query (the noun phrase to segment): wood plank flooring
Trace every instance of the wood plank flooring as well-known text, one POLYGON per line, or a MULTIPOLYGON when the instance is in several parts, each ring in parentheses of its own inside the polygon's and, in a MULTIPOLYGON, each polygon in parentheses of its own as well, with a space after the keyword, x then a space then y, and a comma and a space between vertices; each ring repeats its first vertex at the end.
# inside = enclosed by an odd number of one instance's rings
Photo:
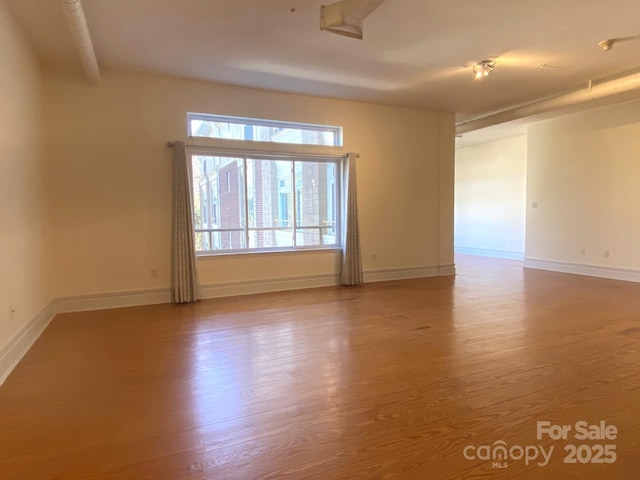
MULTIPOLYGON (((520 262, 459 256, 458 276, 371 284, 353 288, 338 287, 202 301, 188 306, 164 305, 59 315, 0 389, 0 480, 132 480, 151 479, 202 480, 313 479, 321 480, 418 479, 575 479, 640 480, 640 284, 522 269, 520 262), (537 421, 574 426, 579 420, 616 425, 619 433, 615 440, 576 440, 571 431, 567 440, 536 439, 537 421), (501 469, 490 459, 464 458, 465 447, 493 446, 502 440, 517 458, 515 447, 554 449, 547 466, 511 457, 501 469), (615 463, 564 463, 567 444, 584 445, 582 460, 599 444, 615 444, 615 463)), ((471 456, 483 450, 470 448, 471 456)))

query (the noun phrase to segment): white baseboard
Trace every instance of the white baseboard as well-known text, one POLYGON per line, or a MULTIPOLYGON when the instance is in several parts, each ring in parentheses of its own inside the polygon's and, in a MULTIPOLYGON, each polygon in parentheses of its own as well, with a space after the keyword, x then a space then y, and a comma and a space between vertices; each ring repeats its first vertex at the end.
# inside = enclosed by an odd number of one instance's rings
POLYGON ((552 271, 557 272, 574 274, 598 277, 619 280, 635 282, 640 282, 640 270, 612 267, 593 265, 554 261, 532 258, 525 258, 524 267, 528 268, 552 271))
POLYGON ((55 302, 56 309, 57 313, 65 313, 119 308, 136 306, 171 303, 171 293, 169 289, 155 289, 153 290, 148 290, 121 292, 114 292, 76 296, 58 297, 55 302))
POLYGON ((0 385, 2 385, 9 375, 39 337, 56 315, 55 300, 50 300, 34 318, 30 321, 12 338, 4 345, 0 349, 0 385))
POLYGON ((456 274, 456 269, 455 264, 443 264, 438 266, 438 275, 441 276, 455 276, 456 274))
MULTIPOLYGON (((200 287, 200 297, 206 299, 252 294, 322 287, 340 285, 340 275, 327 274, 323 275, 300 276, 284 278, 277 278, 204 285, 200 287)), ((445 275, 455 275, 455 266, 453 264, 440 266, 400 268, 393 269, 369 270, 364 272, 364 283, 370 283, 383 281, 409 279, 445 275)))
POLYGON ((487 249, 483 248, 463 247, 458 247, 454 247, 454 252, 457 254, 464 254, 497 258, 520 260, 523 260, 524 256, 524 252, 509 251, 503 250, 487 249))
MULTIPOLYGON (((206 299, 253 294, 340 285, 339 275, 328 274, 254 280, 200 285, 200 297, 206 299)), ((148 290, 91 294, 76 296, 60 297, 55 300, 55 308, 57 313, 67 313, 167 303, 172 302, 170 289, 148 290)), ((455 265, 450 265, 415 267, 391 269, 369 270, 364 272, 365 283, 449 275, 455 275, 455 265)))
POLYGON ((412 267, 391 269, 369 270, 364 272, 364 279, 365 283, 421 278, 440 276, 455 275, 455 267, 452 263, 451 265, 412 267))
POLYGON ((283 278, 276 278, 234 282, 228 282, 216 284, 202 285, 200 288, 200 298, 207 299, 262 293, 330 286, 339 285, 339 276, 331 274, 324 275, 314 275, 283 278))

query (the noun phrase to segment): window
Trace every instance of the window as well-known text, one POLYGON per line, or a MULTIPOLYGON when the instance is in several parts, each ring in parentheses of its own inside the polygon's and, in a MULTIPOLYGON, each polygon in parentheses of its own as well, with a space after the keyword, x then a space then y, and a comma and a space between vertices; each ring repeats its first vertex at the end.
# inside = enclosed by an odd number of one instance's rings
POLYGON ((216 115, 193 113, 188 113, 188 135, 195 137, 217 138, 221 139, 296 144, 330 146, 342 146, 342 128, 334 126, 294 123, 288 122, 216 115))
POLYGON ((189 153, 192 164, 193 198, 196 250, 201 254, 339 247, 340 240, 340 172, 342 157, 333 156, 334 150, 328 147, 342 147, 342 127, 195 113, 187 113, 188 136, 204 138, 198 144, 211 146, 195 147, 189 153), (258 153, 256 148, 263 152, 265 148, 251 142, 267 142, 269 153, 258 153), (295 147, 274 144, 299 144, 295 147), (235 140, 238 144, 231 144, 226 140, 235 140))
POLYGON ((340 189, 339 178, 340 159, 334 158, 277 156, 243 155, 210 153, 203 151, 191 154, 193 179, 193 185, 206 186, 210 188, 194 188, 194 209, 196 250, 200 253, 285 249, 337 247, 339 243, 338 203, 340 189))

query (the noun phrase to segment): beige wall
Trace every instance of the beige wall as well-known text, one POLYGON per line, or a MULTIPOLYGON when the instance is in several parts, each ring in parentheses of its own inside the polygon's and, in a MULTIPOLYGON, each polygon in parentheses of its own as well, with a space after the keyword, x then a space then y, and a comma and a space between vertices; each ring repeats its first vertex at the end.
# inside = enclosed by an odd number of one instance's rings
POLYGON ((526 251, 526 258, 592 265, 640 269, 640 102, 634 102, 563 117, 531 125, 528 130, 529 141, 528 154, 528 205, 526 251), (610 257, 604 257, 604 250, 610 250, 610 257), (535 210, 531 206, 535 201, 539 205, 535 210))
POLYGON ((527 137, 525 135, 459 149, 456 151, 455 224, 455 245, 457 252, 516 258, 523 258, 525 249, 526 179, 527 157, 527 137))
POLYGON ((441 114, 440 137, 440 165, 438 189, 439 189, 439 200, 440 204, 439 211, 439 238, 440 242, 439 247, 439 262, 440 266, 454 265, 454 215, 455 193, 455 116, 452 114, 441 114))
MULTIPOLYGON (((104 83, 96 87, 88 86, 83 80, 51 71, 46 86, 50 163, 48 182, 51 188, 57 281, 55 295, 72 295, 169 287, 171 191, 170 151, 164 146, 168 140, 185 139, 187 111, 267 118, 344 126, 345 151, 361 152, 358 181, 364 269, 373 270, 452 264, 452 209, 446 206, 453 202, 453 115, 425 111, 277 93, 142 74, 106 71, 104 83), (149 270, 157 267, 159 278, 150 279, 149 270), (441 188, 440 177, 451 183, 441 188)), ((336 273, 338 257, 336 252, 314 253, 243 255, 199 259, 200 283, 206 284, 336 273)))
POLYGON ((39 312, 49 299, 44 277, 46 258, 44 251, 45 240, 42 189, 43 172, 42 137, 42 101, 41 74, 36 59, 21 32, 16 25, 4 2, 0 1, 0 226, 0 350, 39 312), (9 305, 14 305, 16 310, 13 314, 9 313, 9 305))

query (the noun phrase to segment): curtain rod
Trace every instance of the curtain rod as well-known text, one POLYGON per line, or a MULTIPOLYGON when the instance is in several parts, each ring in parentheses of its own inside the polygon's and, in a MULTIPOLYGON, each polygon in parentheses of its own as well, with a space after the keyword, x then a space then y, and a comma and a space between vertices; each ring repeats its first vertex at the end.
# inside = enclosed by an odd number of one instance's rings
MULTIPOLYGON (((255 154, 259 154, 284 155, 301 155, 299 154, 293 154, 274 152, 248 151, 242 150, 241 149, 237 152, 243 154, 249 154, 253 153, 255 154)), ((226 151, 224 150, 232 151, 237 149, 226 148, 222 147, 209 147, 191 146, 197 148, 209 148, 213 150, 226 151)), ((175 146, 175 142, 170 141, 166 143, 166 146, 171 148, 175 146)), ((310 156, 318 157, 323 156, 322 154, 311 154, 310 156)), ((360 154, 356 152, 356 158, 361 158, 360 154)), ((336 155, 335 154, 336 158, 345 156, 343 155, 336 155)), ((329 155, 326 157, 331 157, 335 155, 329 155)), ((187 148, 191 145, 186 144, 187 148)))

